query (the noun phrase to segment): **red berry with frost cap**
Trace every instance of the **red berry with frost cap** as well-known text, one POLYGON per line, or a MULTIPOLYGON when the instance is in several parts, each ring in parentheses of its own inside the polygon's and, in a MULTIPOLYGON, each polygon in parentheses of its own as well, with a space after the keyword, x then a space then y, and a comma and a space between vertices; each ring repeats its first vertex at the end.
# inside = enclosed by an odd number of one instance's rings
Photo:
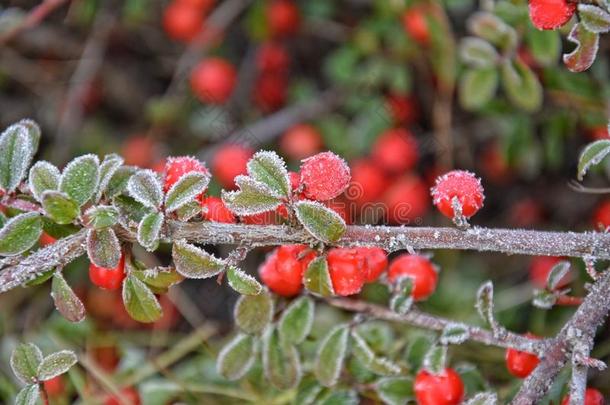
POLYGON ((400 173, 409 170, 415 166, 419 157, 417 141, 410 131, 402 128, 388 130, 382 133, 377 139, 372 149, 371 154, 377 165, 392 174, 400 173))
POLYGON ((89 267, 89 278, 93 284, 101 288, 109 290, 116 290, 120 288, 123 280, 125 277, 125 259, 123 254, 116 268, 105 268, 94 265, 92 262, 89 267))
POLYGON ((464 395, 464 384, 459 374, 451 368, 446 368, 436 375, 424 369, 417 373, 414 383, 414 391, 418 405, 456 405, 461 403, 464 395))
POLYGON ((436 179, 436 184, 431 191, 433 202, 442 214, 449 218, 454 218, 453 201, 456 197, 462 208, 462 215, 468 219, 472 216, 483 206, 484 196, 484 191, 479 179, 471 172, 460 170, 454 170, 443 175, 436 179))
MULTIPOLYGON (((585 392, 585 398, 584 405, 605 405, 606 402, 601 392, 596 389, 592 388, 587 388, 585 392)), ((570 397, 568 394, 562 401, 561 405, 569 405, 570 401, 570 397)))
POLYGON ((561 27, 569 21, 575 12, 577 3, 566 0, 529 0, 529 12, 530 18, 534 26, 541 30, 552 30, 561 27))
POLYGON ((347 296, 359 293, 365 283, 366 271, 366 265, 364 257, 358 249, 352 249, 338 248, 329 251, 327 258, 329 271, 334 291, 336 295, 343 296, 347 296))
POLYGON ((179 157, 169 157, 166 161, 165 167, 164 190, 166 192, 185 175, 192 172, 199 173, 209 174, 208 170, 202 162, 192 157, 186 156, 179 157))
MULTIPOLYGON (((512 348, 506 350, 505 360, 508 371, 514 376, 520 378, 526 378, 537 366, 540 360, 535 354, 517 350, 512 348)), ((526 336, 530 338, 539 338, 536 336, 528 333, 526 336)))
POLYGON ((326 201, 335 198, 345 191, 349 184, 351 178, 349 166, 343 159, 331 152, 323 152, 304 160, 300 168, 301 178, 301 183, 304 187, 304 194, 308 198, 320 201, 326 201))
POLYGON ((206 220, 215 222, 226 223, 235 223, 236 219, 235 215, 228 209, 220 197, 210 196, 202 200, 203 215, 206 220))
POLYGON ((236 83, 237 72, 231 63, 221 58, 215 57, 202 60, 191 72, 190 81, 191 87, 196 97, 203 103, 218 104, 223 104, 228 100, 232 93, 236 83))
POLYGON ((396 283, 400 277, 411 277, 413 280, 413 285, 412 296, 414 300, 419 301, 427 298, 433 293, 436 288, 438 277, 437 271, 432 263, 425 256, 407 254, 403 254, 392 261, 388 270, 388 278, 391 283, 396 283))

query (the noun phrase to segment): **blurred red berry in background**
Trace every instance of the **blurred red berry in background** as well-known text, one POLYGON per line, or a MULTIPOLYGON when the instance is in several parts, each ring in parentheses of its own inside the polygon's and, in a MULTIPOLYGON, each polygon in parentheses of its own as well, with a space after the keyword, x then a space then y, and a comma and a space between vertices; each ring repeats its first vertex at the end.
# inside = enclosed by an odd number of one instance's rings
POLYGON ((196 66, 191 73, 191 88, 196 97, 203 103, 218 104, 223 104, 228 100, 232 93, 236 83, 237 72, 231 63, 221 58, 216 57, 212 57, 203 60, 196 66))

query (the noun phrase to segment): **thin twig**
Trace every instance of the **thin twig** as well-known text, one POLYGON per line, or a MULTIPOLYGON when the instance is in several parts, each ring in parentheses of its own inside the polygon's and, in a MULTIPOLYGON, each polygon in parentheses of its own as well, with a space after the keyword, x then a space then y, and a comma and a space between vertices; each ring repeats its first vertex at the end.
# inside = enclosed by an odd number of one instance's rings
POLYGON ((0 46, 4 45, 23 32, 37 26, 49 15, 58 8, 68 1, 66 0, 44 0, 42 3, 30 10, 26 17, 16 26, 0 37, 0 46))

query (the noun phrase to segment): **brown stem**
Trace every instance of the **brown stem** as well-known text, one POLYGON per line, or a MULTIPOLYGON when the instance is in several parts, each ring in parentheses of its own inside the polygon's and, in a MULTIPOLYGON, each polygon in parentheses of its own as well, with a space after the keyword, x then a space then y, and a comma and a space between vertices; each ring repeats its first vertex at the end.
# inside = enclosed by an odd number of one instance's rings
POLYGON ((50 14, 66 2, 68 0, 44 0, 42 3, 32 9, 22 21, 16 26, 0 37, 0 46, 2 46, 23 32, 38 25, 50 14))

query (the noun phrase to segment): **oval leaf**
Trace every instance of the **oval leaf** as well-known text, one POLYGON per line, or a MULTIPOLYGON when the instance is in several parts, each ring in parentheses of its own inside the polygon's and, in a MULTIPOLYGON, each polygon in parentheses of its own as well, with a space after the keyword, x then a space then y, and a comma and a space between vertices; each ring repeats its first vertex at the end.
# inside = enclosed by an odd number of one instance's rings
POLYGON ((43 359, 42 351, 33 343, 20 343, 11 354, 10 363, 11 368, 15 375, 24 383, 28 384, 36 381, 39 366, 43 359))
POLYGON ((234 213, 238 215, 253 215, 273 210, 277 208, 282 202, 280 196, 272 189, 263 183, 254 180, 244 175, 235 177, 235 183, 241 188, 237 191, 222 191, 222 199, 226 206, 234 213))
POLYGON ((163 193, 161 185, 157 176, 152 170, 140 170, 129 178, 127 185, 127 190, 130 196, 143 205, 151 208, 158 209, 161 205, 163 201, 163 193))
POLYGON ((27 129, 24 125, 16 124, 7 128, 0 136, 0 189, 10 192, 15 190, 26 175, 30 163, 34 153, 27 129))
POLYGON ((77 358, 73 351, 64 350, 54 353, 53 353, 44 358, 38 369, 38 378, 42 381, 46 381, 51 379, 68 371, 73 365, 77 363, 77 358))
POLYGON ((197 196, 205 192, 210 180, 210 176, 205 173, 195 172, 191 172, 182 176, 168 191, 165 201, 165 208, 167 212, 172 212, 182 207, 192 201, 197 196))
POLYGON ((118 223, 119 216, 119 212, 117 208, 113 206, 100 205, 96 206, 93 206, 84 213, 87 218, 88 225, 96 229, 99 229, 113 226, 118 223))
POLYGON ((38 149, 40 141, 41 135, 41 130, 38 124, 34 121, 30 119, 21 119, 17 124, 25 128, 29 139, 32 151, 32 157, 34 153, 35 154, 38 149))
POLYGON ((309 334, 313 323, 315 306, 313 301, 310 297, 303 296, 294 301, 285 309, 279 322, 278 329, 282 341, 292 344, 301 344, 309 334))
POLYGON ((411 377, 387 377, 381 379, 375 384, 377 393, 383 402, 388 405, 405 405, 414 398, 413 381, 411 377))
POLYGON ((159 212, 153 212, 146 215, 139 224, 137 232, 137 237, 138 243, 151 252, 157 249, 159 242, 160 233, 164 220, 164 215, 159 212))
POLYGON ((484 392, 477 394, 471 399, 466 402, 465 401, 465 405, 498 405, 498 399, 496 394, 491 392, 484 392))
POLYGON ((242 295, 237 301, 234 310, 234 318, 238 327, 245 332, 249 334, 259 334, 263 332, 272 319, 274 312, 274 306, 272 298, 267 291, 257 295, 242 295))
POLYGON ((81 322, 85 317, 85 308, 83 304, 65 280, 61 272, 57 272, 53 275, 51 297, 52 297, 56 308, 62 316, 71 322, 81 322))
POLYGON ((42 218, 40 214, 33 212, 24 213, 14 217, 7 221, 0 231, 0 256, 11 256, 20 254, 26 251, 36 243, 42 233, 42 218))
POLYGON ((610 13, 597 6, 590 4, 578 4, 578 14, 580 18, 580 23, 589 31, 597 34, 610 32, 610 13))
POLYGON ((441 335, 440 340, 441 344, 445 345, 450 344, 460 344, 466 341, 469 337, 470 333, 468 328, 466 325, 458 323, 448 323, 444 328, 441 335))
POLYGON ((263 289, 262 285, 253 277, 247 274, 236 267, 230 266, 227 272, 227 277, 229 285, 237 292, 243 295, 257 295, 261 293, 263 289))
POLYGON ((15 398, 15 405, 36 405, 38 402, 40 393, 38 384, 32 384, 26 386, 19 391, 15 398))
POLYGON ((123 158, 118 155, 114 154, 110 154, 105 156, 100 166, 99 184, 95 199, 95 201, 99 201, 101 197, 107 190, 111 181, 121 166, 124 162, 123 158))
POLYGON ((294 346, 281 342, 278 332, 273 329, 269 329, 265 334, 263 341, 263 350, 262 354, 264 373, 269 382, 276 388, 280 390, 286 390, 294 387, 299 383, 301 376, 301 368, 299 354, 294 346))
POLYGON ((347 229, 344 221, 341 216, 331 209, 317 202, 311 201, 300 201, 295 204, 296 215, 298 220, 309 233, 317 239, 326 243, 332 243, 338 241, 343 235, 347 229))
POLYGON ((44 191, 51 190, 57 190, 60 179, 60 172, 58 168, 49 162, 43 161, 39 161, 30 169, 29 178, 29 187, 35 199, 42 202, 42 195, 44 191))
POLYGON ((260 151, 253 156, 247 164, 248 175, 253 179, 266 185, 280 195, 287 198, 291 192, 291 187, 287 169, 285 163, 275 152, 265 151, 260 151))
POLYGON ((187 278, 192 278, 199 279, 212 277, 222 272, 226 268, 226 263, 221 259, 217 258, 203 250, 193 245, 188 243, 184 240, 178 240, 173 245, 172 256, 177 272, 187 278))
POLYGON ((567 38, 567 40, 577 45, 576 47, 571 53, 563 55, 563 60, 568 69, 573 72, 581 72, 586 70, 594 63, 599 47, 599 34, 594 33, 586 29, 582 23, 576 23, 573 27, 567 38))
MULTIPOLYGON (((136 171, 135 167, 124 166, 120 166, 112 176, 109 181, 103 192, 107 198, 111 199, 116 197, 122 193, 127 189, 127 185, 131 177, 136 171)), ((103 186, 102 181, 102 177, 100 180, 100 189, 101 191, 103 186)))
POLYGON ((562 260, 554 265, 549 272, 547 278, 546 283, 546 287, 549 291, 553 291, 557 289, 558 285, 562 282, 570 270, 570 261, 562 260))
POLYGON ((118 266, 121 256, 121 248, 120 243, 114 231, 110 228, 104 228, 99 230, 89 229, 87 235, 87 253, 89 258, 92 263, 99 267, 106 268, 115 268, 118 266))
POLYGON ((376 355, 365 340, 359 333, 352 331, 351 335, 354 343, 353 348, 353 352, 364 367, 375 374, 386 376, 399 374, 401 370, 398 366, 387 359, 376 355))
POLYGON ((62 174, 60 181, 59 190, 66 194, 81 206, 90 200, 94 195, 97 189, 99 181, 99 160, 97 156, 88 153, 73 160, 67 165, 62 174))
POLYGON ((255 359, 255 339, 250 335, 240 333, 236 336, 227 344, 223 347, 218 356, 216 365, 218 373, 229 380, 237 380, 241 378, 249 371, 253 364, 255 359))
POLYGON ((322 341, 318 349, 314 367, 314 372, 319 382, 326 387, 330 387, 336 384, 342 370, 348 343, 349 330, 346 325, 340 325, 331 330, 322 341))
POLYGON ((73 223, 80 213, 80 206, 66 194, 62 192, 51 190, 43 192, 41 203, 46 215, 58 224, 63 225, 73 223))
POLYGON ((149 323, 154 322, 160 319, 162 315, 162 309, 157 299, 150 289, 141 281, 133 275, 129 275, 123 282, 122 296, 125 308, 131 317, 138 322, 149 323))
POLYGON ((610 152, 610 140, 598 140, 587 145, 580 154, 578 165, 577 178, 581 180, 592 166, 598 165, 610 152))
POLYGON ((461 58, 467 65, 478 68, 489 68, 495 66, 498 60, 499 56, 496 50, 489 42, 477 37, 467 37, 462 39, 459 50, 461 58))
POLYGON ((176 272, 174 268, 168 267, 156 267, 151 269, 141 270, 131 269, 130 272, 146 284, 155 293, 166 293, 169 288, 170 287, 182 281, 183 277, 176 272))
POLYGON ((464 73, 459 82, 459 100, 462 107, 467 110, 475 110, 482 107, 493 98, 497 90, 499 78, 496 68, 480 68, 478 69, 469 69, 464 73))
POLYGON ((306 289, 310 292, 323 297, 329 297, 334 295, 334 291, 327 263, 326 257, 320 256, 311 261, 308 265, 303 277, 303 282, 306 289))
POLYGON ((508 60, 503 63, 501 70, 503 87, 510 101, 518 107, 527 111, 535 111, 542 105, 543 90, 539 80, 533 71, 523 62, 519 58, 513 61, 508 60))

